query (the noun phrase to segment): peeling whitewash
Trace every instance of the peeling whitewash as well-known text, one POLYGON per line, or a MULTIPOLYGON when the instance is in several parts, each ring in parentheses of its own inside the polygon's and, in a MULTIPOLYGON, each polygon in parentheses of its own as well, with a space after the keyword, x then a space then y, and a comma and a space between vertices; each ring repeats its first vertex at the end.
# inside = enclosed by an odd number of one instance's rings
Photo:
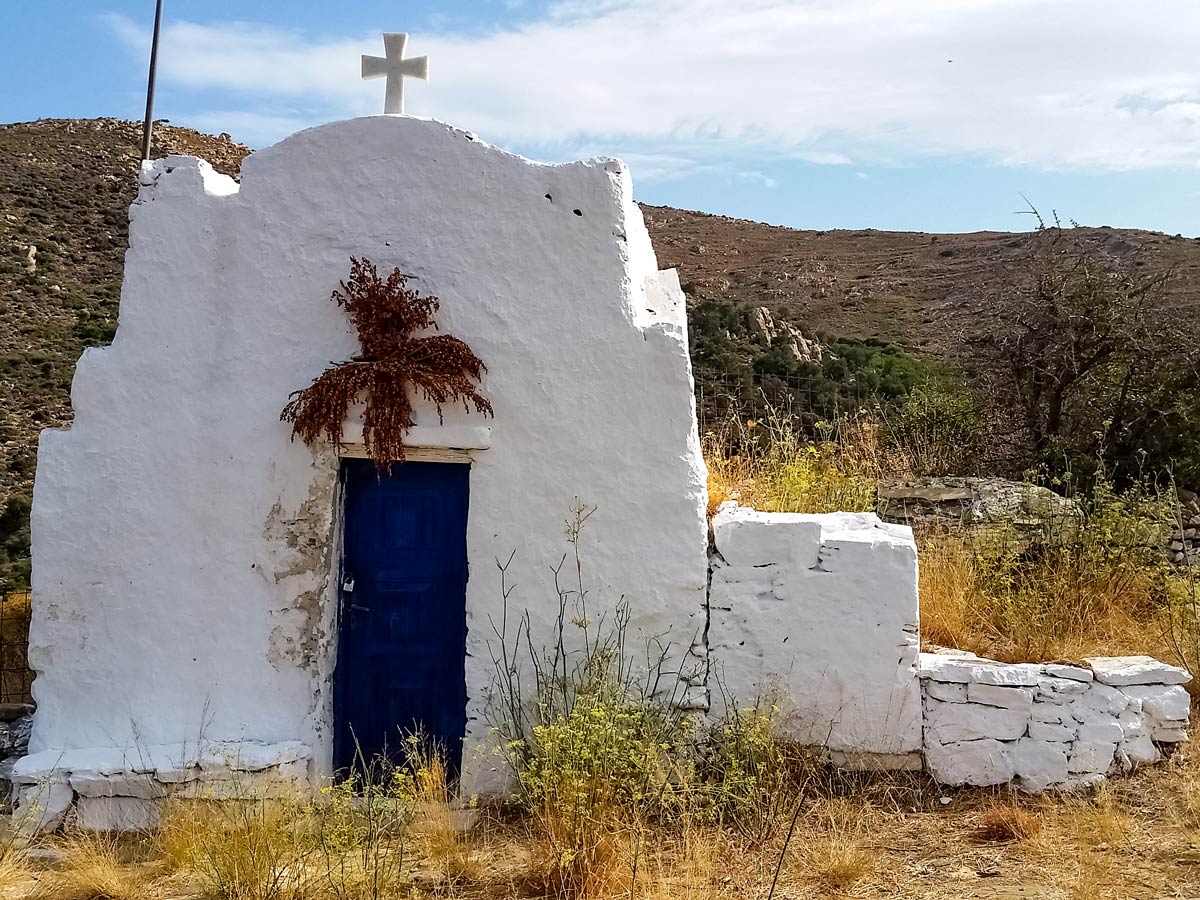
MULTIPOLYGON (((118 332, 111 347, 85 351, 73 381, 74 425, 41 434, 32 517, 33 601, 30 654, 37 707, 28 754, 12 771, 22 808, 40 827, 57 824, 73 804, 84 827, 152 825, 160 798, 183 789, 217 796, 245 782, 307 783, 330 771, 340 546, 339 449, 294 443, 278 416, 289 394, 358 348, 344 313, 328 299, 356 255, 411 274, 413 287, 441 298, 441 330, 465 340, 489 367, 480 387, 496 409, 494 420, 448 407, 443 421, 423 402, 408 440, 415 459, 469 461, 465 791, 499 788, 486 709, 502 597, 497 560, 509 559, 510 607, 530 610, 534 644, 547 639, 559 605, 551 569, 565 554, 564 521, 579 501, 597 508, 580 538, 586 588, 594 606, 629 602, 633 641, 659 636, 672 646, 666 667, 681 676, 674 693, 692 710, 759 702, 779 705, 784 737, 826 747, 834 763, 851 767, 914 768, 923 764, 947 784, 992 784, 1015 779, 1025 789, 1084 784, 1110 771, 1155 759, 1187 729, 1186 674, 1150 660, 1091 660, 1091 666, 1003 666, 986 660, 919 655, 917 553, 911 531, 868 514, 771 515, 726 504, 714 518, 709 556, 705 477, 695 417, 683 295, 674 271, 659 272, 625 164, 609 159, 552 166, 531 163, 439 122, 384 115, 306 130, 247 158, 240 187, 194 158, 172 157, 146 166, 133 209, 118 332)), ((361 457, 361 422, 348 421, 341 454, 361 457)))

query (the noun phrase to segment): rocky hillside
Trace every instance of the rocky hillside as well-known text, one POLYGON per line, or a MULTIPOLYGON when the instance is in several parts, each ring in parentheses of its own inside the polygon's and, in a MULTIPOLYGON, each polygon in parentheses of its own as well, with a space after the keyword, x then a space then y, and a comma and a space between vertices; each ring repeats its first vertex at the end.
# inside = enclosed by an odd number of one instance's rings
MULTIPOLYGON (((135 197, 141 125, 112 119, 55 120, 0 126, 0 585, 21 581, 27 552, 27 515, 39 429, 66 424, 70 420, 69 391, 74 362, 84 347, 109 341, 115 328, 129 205, 135 197)), ((819 352, 795 332, 898 342, 917 352, 970 363, 972 334, 986 321, 1004 313, 993 297, 1010 263, 1020 254, 1026 236, 996 233, 937 235, 872 231, 801 231, 662 207, 644 207, 661 265, 677 267, 691 298, 769 309, 775 325, 759 319, 760 334, 774 328, 803 353, 819 352)), ((1152 270, 1176 269, 1171 298, 1184 316, 1200 311, 1200 242, 1147 232, 1102 228, 1090 237, 1109 252, 1152 270)), ((162 125, 155 132, 154 154, 189 153, 204 157, 222 172, 235 176, 248 150, 225 135, 216 137, 162 125)))
MULTIPOLYGON (((0 587, 23 580, 27 553, 27 515, 34 468, 37 433, 43 428, 66 424, 70 419, 69 390, 75 361, 84 347, 109 342, 115 329, 130 204, 136 195, 140 136, 139 124, 111 119, 90 120, 44 120, 33 123, 0 126, 0 587)), ((155 134, 154 154, 189 153, 203 156, 224 173, 235 175, 248 150, 225 136, 215 138, 184 129, 160 125, 155 134)))
MULTIPOLYGON (((875 338, 953 359, 964 355, 983 325, 1004 314, 1004 305, 991 302, 1008 279, 1010 266, 1020 258, 1030 237, 1019 233, 936 234, 866 230, 798 230, 703 213, 645 205, 644 211, 661 266, 678 268, 690 299, 722 299, 769 309, 809 333, 820 332, 851 338, 875 338)), ((1104 227, 1085 230, 1086 238, 1106 253, 1149 271, 1174 270, 1170 294, 1181 315, 1200 316, 1200 240, 1145 231, 1104 227)))

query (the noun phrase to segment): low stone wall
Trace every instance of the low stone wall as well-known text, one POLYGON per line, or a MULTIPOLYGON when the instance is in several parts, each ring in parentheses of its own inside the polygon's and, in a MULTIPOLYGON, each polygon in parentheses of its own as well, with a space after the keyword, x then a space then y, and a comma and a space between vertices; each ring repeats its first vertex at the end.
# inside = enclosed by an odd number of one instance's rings
MULTIPOLYGON (((947 476, 904 480, 881 480, 877 487, 878 512, 883 520, 921 528, 950 528, 967 527, 1003 529, 1004 536, 1023 547, 1033 543, 1070 539, 1085 518, 1078 504, 1043 487, 996 477, 964 477, 947 476)), ((1162 537, 1165 543, 1147 543, 1148 548, 1162 551, 1174 565, 1200 565, 1200 497, 1190 491, 1179 490, 1178 518, 1162 537)))
POLYGON ((123 751, 111 748, 42 752, 19 759, 11 775, 16 795, 15 820, 20 828, 31 832, 53 830, 68 821, 79 829, 107 831, 148 829, 157 825, 165 800, 174 797, 220 800, 267 796, 309 788, 311 749, 303 743, 203 742, 198 745, 157 745, 123 751))
POLYGON ((1193 493, 1181 491, 1180 523, 1169 540, 1168 549, 1169 558, 1176 564, 1200 566, 1200 497, 1193 493))
POLYGON ((1168 747, 1185 740, 1191 700, 1183 685, 1191 678, 1186 671, 1146 657, 1108 657, 1087 659, 1088 667, 1052 664, 1005 664, 954 651, 920 654, 919 671, 923 694, 925 762, 933 777, 943 784, 983 786, 1012 782, 1026 792, 1084 787, 1102 781, 1107 775, 1159 760, 1168 747))
POLYGON ((12 800, 11 774, 19 759, 27 752, 32 726, 33 707, 28 704, 0 704, 0 813, 8 812, 11 808, 12 800))
POLYGON ((921 768, 921 700, 916 668, 918 648, 917 552, 910 528, 886 524, 870 513, 814 515, 763 513, 727 502, 714 517, 707 638, 711 664, 709 687, 720 686, 717 698, 743 705, 762 703, 779 707, 784 738, 829 748, 838 764, 862 768, 921 768))

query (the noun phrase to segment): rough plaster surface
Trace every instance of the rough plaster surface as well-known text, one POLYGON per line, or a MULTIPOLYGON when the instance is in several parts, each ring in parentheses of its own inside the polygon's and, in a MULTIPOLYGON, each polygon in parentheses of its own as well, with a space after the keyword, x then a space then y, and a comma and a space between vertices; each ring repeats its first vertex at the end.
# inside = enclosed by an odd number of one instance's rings
POLYGON ((530 163, 438 122, 384 115, 306 130, 247 158, 240 187, 194 158, 174 157, 146 167, 131 221, 118 333, 111 347, 85 352, 73 383, 74 425, 42 433, 32 515, 34 615, 30 650, 38 704, 31 753, 128 749, 204 738, 224 742, 300 742, 313 748, 316 773, 329 766, 339 521, 338 453, 293 443, 278 416, 289 394, 358 348, 343 312, 327 299, 357 255, 411 274, 418 289, 441 297, 441 331, 464 338, 489 366, 481 388, 495 406, 494 420, 447 408, 444 423, 422 404, 412 444, 470 449, 473 454, 468 535, 468 786, 487 782, 485 695, 492 678, 487 643, 501 607, 496 561, 517 552, 508 576, 518 586, 509 604, 531 609, 538 629, 552 620, 557 601, 549 571, 566 551, 562 525, 575 498, 597 508, 581 538, 586 580, 594 608, 629 599, 635 634, 666 634, 679 651, 702 657, 706 576, 705 476, 695 423, 683 297, 674 272, 659 272, 625 165, 608 159, 553 166, 530 163))
POLYGON ((726 503, 712 520, 715 548, 712 563, 709 640, 714 675, 738 705, 762 701, 780 704, 786 737, 839 751, 851 765, 907 767, 921 748, 921 701, 916 669, 918 647, 917 552, 910 528, 882 523, 873 513, 810 515, 763 513, 726 503))
POLYGON ((923 690, 925 758, 927 766, 936 780, 948 785, 989 786, 1013 781, 1021 790, 1072 789, 1093 785, 1113 771, 1123 771, 1159 760, 1166 745, 1185 740, 1191 701, 1182 684, 1191 678, 1186 671, 1146 657, 1088 659, 1091 668, 1053 664, 1008 665, 961 652, 920 653, 919 670, 923 690))

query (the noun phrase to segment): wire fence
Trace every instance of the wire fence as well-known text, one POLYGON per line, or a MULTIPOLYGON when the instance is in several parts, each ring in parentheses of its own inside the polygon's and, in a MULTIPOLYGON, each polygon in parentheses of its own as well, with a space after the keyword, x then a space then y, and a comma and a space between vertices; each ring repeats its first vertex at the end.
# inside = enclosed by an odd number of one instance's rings
POLYGON ((0 596, 0 703, 32 703, 31 689, 33 673, 28 664, 27 656, 30 615, 30 600, 27 593, 0 596))

